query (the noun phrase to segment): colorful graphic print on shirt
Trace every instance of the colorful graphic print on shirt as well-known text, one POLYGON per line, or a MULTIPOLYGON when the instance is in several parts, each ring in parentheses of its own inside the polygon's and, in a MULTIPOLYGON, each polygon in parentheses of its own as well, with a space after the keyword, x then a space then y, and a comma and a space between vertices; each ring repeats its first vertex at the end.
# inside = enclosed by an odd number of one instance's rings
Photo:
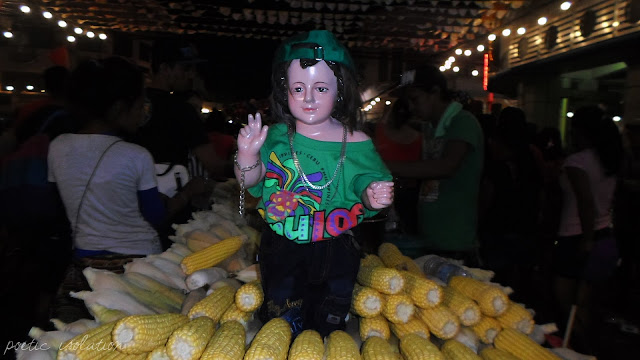
MULTIPOLYGON (((296 169, 292 159, 280 160, 276 154, 272 152, 267 163, 264 184, 264 190, 269 198, 264 203, 264 209, 259 209, 261 216, 267 221, 274 232, 298 243, 306 243, 324 240, 337 236, 358 224, 364 216, 364 209, 361 203, 356 204, 349 209, 340 208, 330 209, 328 213, 324 210, 319 210, 325 193, 321 190, 307 188, 296 169)), ((313 172, 306 176, 312 184, 323 180, 323 172, 313 172)))

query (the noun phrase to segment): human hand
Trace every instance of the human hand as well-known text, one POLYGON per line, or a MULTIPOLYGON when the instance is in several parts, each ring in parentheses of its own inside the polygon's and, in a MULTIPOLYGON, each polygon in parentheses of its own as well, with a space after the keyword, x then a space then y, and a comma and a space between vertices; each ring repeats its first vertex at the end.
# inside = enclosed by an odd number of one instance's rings
POLYGON ((392 204, 394 195, 394 183, 389 181, 380 181, 378 182, 373 182, 369 184, 365 191, 365 199, 368 204, 366 204, 368 208, 373 209, 381 209, 389 206, 392 204))
POLYGON ((237 139, 238 149, 238 153, 244 155, 250 155, 254 156, 258 154, 265 141, 268 131, 268 126, 262 126, 262 122, 260 113, 256 113, 254 118, 253 114, 248 115, 248 125, 243 127, 240 131, 237 139))

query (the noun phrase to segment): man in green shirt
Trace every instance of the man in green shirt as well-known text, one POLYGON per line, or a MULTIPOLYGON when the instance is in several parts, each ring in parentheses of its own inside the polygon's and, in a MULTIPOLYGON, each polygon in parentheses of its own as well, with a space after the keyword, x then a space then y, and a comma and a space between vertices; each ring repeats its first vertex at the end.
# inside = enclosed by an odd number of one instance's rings
POLYGON ((438 69, 429 66, 410 71, 403 75, 400 93, 407 100, 411 115, 425 123, 425 141, 422 161, 414 162, 389 164, 389 168, 395 176, 420 179, 422 183, 418 209, 419 235, 423 241, 425 253, 440 253, 446 256, 468 260, 475 259, 475 250, 477 246, 477 212, 478 194, 484 155, 484 143, 482 130, 478 122, 472 114, 462 109, 462 105, 449 97, 446 79, 438 69))

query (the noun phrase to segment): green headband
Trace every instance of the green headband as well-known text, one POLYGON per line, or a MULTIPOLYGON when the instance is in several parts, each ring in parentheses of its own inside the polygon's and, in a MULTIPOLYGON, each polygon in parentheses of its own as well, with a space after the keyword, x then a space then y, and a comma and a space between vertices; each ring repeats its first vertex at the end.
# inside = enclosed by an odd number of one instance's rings
POLYGON ((313 30, 308 32, 302 33, 289 38, 283 42, 276 52, 274 59, 274 64, 289 61, 296 59, 310 59, 330 61, 340 63, 352 70, 355 70, 352 60, 346 47, 344 47, 332 33, 326 30, 313 30))

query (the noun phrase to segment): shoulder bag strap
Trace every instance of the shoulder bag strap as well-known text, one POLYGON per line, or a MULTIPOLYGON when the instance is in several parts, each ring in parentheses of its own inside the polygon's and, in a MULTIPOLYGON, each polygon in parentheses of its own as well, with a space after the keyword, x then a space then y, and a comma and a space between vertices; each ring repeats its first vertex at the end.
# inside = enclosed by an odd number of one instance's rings
POLYGON ((80 211, 82 207, 88 188, 101 162, 105 155, 112 146, 119 142, 124 141, 119 139, 110 144, 103 152, 97 162, 88 180, 80 200, 76 216, 76 221, 74 226, 74 230, 72 236, 75 237, 77 233, 78 224, 80 211))

